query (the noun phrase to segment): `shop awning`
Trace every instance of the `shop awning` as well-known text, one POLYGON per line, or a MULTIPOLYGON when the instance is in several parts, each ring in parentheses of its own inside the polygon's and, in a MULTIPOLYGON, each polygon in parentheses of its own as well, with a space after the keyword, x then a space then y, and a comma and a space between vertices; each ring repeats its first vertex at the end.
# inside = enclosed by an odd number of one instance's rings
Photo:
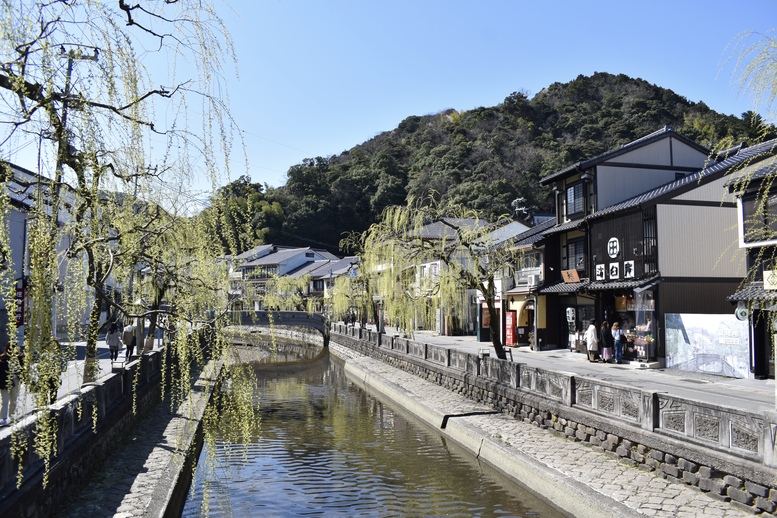
POLYGON ((624 279, 608 281, 592 281, 587 287, 588 292, 589 291, 622 290, 632 290, 636 292, 644 291, 653 287, 661 281, 660 275, 654 274, 647 278, 633 279, 624 279))
POLYGON ((742 288, 728 297, 728 300, 732 302, 738 302, 740 301, 751 302, 755 301, 760 302, 777 302, 777 290, 768 290, 763 287, 763 281, 753 281, 748 283, 742 288))

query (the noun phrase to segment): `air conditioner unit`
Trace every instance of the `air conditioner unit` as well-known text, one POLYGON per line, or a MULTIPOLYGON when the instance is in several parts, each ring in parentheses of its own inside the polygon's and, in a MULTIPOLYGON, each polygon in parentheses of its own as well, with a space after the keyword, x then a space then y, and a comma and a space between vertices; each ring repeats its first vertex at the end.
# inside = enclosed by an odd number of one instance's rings
POLYGON ((539 275, 535 274, 530 274, 532 275, 528 275, 528 286, 532 287, 533 286, 538 286, 539 284, 540 278, 539 280, 539 275))

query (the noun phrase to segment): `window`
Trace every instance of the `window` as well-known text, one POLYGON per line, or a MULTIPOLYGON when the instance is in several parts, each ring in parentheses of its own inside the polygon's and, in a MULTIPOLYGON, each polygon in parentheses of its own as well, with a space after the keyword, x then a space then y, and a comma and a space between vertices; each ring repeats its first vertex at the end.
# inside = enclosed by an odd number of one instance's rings
POLYGON ((566 262, 564 270, 576 270, 584 272, 585 270, 585 240, 582 238, 567 241, 566 252, 566 262))
POLYGON ((567 187, 566 194, 566 213, 567 217, 583 214, 585 211, 585 186, 583 182, 578 182, 567 187))
POLYGON ((777 193, 771 193, 767 195, 756 195, 742 199, 742 209, 743 237, 744 243, 757 243, 771 241, 777 239, 777 193))
POLYGON ((657 252, 657 245, 656 214, 655 207, 647 208, 643 211, 643 240, 642 244, 643 262, 644 273, 649 273, 658 271, 657 252))

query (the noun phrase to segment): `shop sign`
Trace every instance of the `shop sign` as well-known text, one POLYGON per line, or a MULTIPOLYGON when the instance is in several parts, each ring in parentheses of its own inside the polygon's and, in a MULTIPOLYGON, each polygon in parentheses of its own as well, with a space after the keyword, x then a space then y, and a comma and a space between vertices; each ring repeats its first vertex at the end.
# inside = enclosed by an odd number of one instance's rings
POLYGON ((606 265, 604 264, 597 264, 595 267, 595 278, 597 281, 601 281, 605 280, 606 276, 606 265))
POLYGON ((616 262, 614 263, 610 263, 609 266, 609 279, 613 280, 621 278, 620 277, 620 263, 616 262))
POLYGON ((777 270, 763 270, 763 286, 765 290, 777 290, 777 270))
POLYGON ((623 278, 634 278, 635 274, 635 263, 632 259, 631 261, 624 261, 623 266, 623 278))
POLYGON ((607 252, 610 258, 616 258, 620 252, 620 248, 619 241, 615 236, 609 239, 607 246, 607 252))
POLYGON ((562 273, 562 278, 565 283, 575 283, 580 282, 579 275, 576 269, 571 270, 564 270, 560 273, 562 273))
POLYGON ((739 301, 737 307, 735 311, 735 317, 740 321, 744 321, 748 319, 749 313, 748 309, 743 301, 739 301))

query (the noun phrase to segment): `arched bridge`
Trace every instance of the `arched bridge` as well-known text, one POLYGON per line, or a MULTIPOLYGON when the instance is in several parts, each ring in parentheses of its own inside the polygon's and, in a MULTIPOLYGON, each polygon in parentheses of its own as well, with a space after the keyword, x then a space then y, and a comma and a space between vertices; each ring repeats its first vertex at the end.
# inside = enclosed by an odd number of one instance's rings
POLYGON ((261 310, 257 311, 240 311, 234 313, 234 322, 244 326, 261 326, 265 327, 276 326, 303 327, 311 327, 321 332, 324 338, 324 345, 328 347, 329 335, 329 327, 327 318, 323 315, 316 313, 310 313, 302 311, 274 311, 261 310))

